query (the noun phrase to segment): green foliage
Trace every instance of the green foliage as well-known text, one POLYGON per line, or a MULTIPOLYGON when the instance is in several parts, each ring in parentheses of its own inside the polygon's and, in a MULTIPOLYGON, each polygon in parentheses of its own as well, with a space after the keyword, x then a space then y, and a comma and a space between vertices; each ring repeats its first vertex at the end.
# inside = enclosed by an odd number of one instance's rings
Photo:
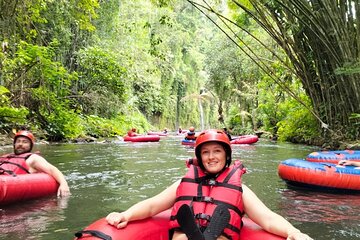
POLYGON ((116 116, 117 110, 106 105, 110 101, 120 104, 125 100, 125 85, 126 69, 119 64, 114 54, 98 47, 89 47, 78 52, 78 73, 79 77, 75 87, 76 87, 78 92, 84 96, 80 101, 80 105, 86 114, 97 114, 104 117, 111 117, 116 116), (94 102, 98 102, 98 104, 93 104, 94 102))
POLYGON ((259 89, 258 117, 264 129, 273 133, 273 134, 277 134, 276 126, 278 122, 284 118, 287 114, 287 107, 281 109, 280 104, 286 100, 286 95, 278 86, 273 84, 268 78, 264 78, 258 85, 259 89))
POLYGON ((163 105, 161 101, 160 94, 160 86, 145 79, 139 79, 139 80, 133 83, 133 90, 137 97, 136 103, 140 111, 146 115, 150 116, 150 115, 162 113, 163 109, 162 108, 163 105))
POLYGON ((4 105, 4 104, 8 103, 9 99, 6 95, 7 94, 11 93, 10 92, 8 89, 1 85, 0 86, 0 106, 4 105))
POLYGON ((63 109, 59 108, 45 116, 48 123, 43 129, 47 132, 48 139, 58 141, 64 139, 73 139, 82 136, 84 133, 84 127, 81 120, 80 116, 72 112, 67 109, 63 109))
POLYGON ((134 113, 131 117, 123 115, 119 115, 112 119, 106 119, 93 115, 91 115, 84 117, 85 125, 85 134, 95 137, 107 137, 122 136, 126 134, 128 130, 135 127, 141 134, 148 130, 152 128, 151 127, 146 119, 142 114, 134 113))
POLYGON ((5 85, 12 86, 8 89, 14 94, 20 94, 22 92, 14 93, 14 90, 20 87, 22 91, 29 91, 29 89, 40 85, 42 86, 46 86, 49 90, 54 91, 61 96, 66 96, 71 80, 74 76, 68 73, 66 69, 62 65, 62 64, 53 60, 55 54, 54 49, 57 44, 55 41, 46 47, 40 46, 21 41, 20 42, 14 58, 6 58, 3 63, 4 67, 4 77, 5 85))
POLYGON ((61 98, 55 93, 47 90, 42 87, 40 87, 32 90, 32 95, 34 101, 43 103, 35 109, 34 108, 32 113, 35 115, 38 120, 40 125, 47 133, 49 139, 53 140, 70 139, 75 138, 79 136, 83 133, 83 128, 81 124, 81 117, 68 107, 69 102, 66 98, 61 98))
POLYGON ((334 72, 336 73, 334 74, 341 75, 341 74, 348 75, 359 74, 360 72, 360 62, 356 62, 354 63, 345 63, 343 67, 337 68, 334 72))
POLYGON ((139 133, 143 133, 153 128, 149 123, 147 119, 142 113, 138 112, 132 112, 131 116, 124 115, 120 115, 115 118, 119 123, 123 123, 122 126, 122 130, 126 130, 124 132, 126 133, 128 130, 134 127, 136 128, 139 133))
POLYGON ((121 127, 122 122, 119 122, 115 119, 113 120, 101 118, 97 116, 93 115, 88 115, 90 116, 85 116, 85 131, 86 135, 92 136, 95 137, 110 137, 124 134, 125 130, 124 131, 121 127))
MULTIPOLYGON (((220 21, 216 22, 235 40, 231 41, 188 1, 171 0, 129 1, 70 0, 66 1, 25 0, 21 2, 8 0, 9 5, 2 5, 2 18, 0 22, 0 41, 2 45, 0 52, 0 82, 6 89, 0 87, 0 128, 23 124, 44 130, 51 140, 71 139, 88 135, 99 137, 110 137, 124 134, 133 126, 142 133, 150 129, 183 127, 220 127, 224 124, 236 134, 253 133, 255 122, 262 128, 275 134, 278 127, 281 139, 297 139, 294 134, 304 135, 301 139, 309 140, 316 126, 305 111, 302 117, 297 114, 305 110, 284 92, 284 87, 289 89, 310 106, 298 82, 294 81, 294 73, 285 68, 282 61, 288 61, 269 38, 233 0, 228 11, 224 11, 224 5, 219 5, 221 1, 216 0, 207 2, 221 13, 227 12, 241 28, 231 33, 220 21), (258 62, 266 62, 261 70, 248 56, 258 56, 258 62), (268 52, 255 41, 254 37, 266 44, 268 52), (282 89, 272 77, 267 77, 267 69, 282 85, 282 89), (303 130, 300 124, 307 124, 303 130), (301 129, 296 133, 291 129, 301 129), (281 59, 275 59, 276 54, 281 59)), ((239 1, 252 10, 256 9, 248 1, 239 1)), ((359 117, 355 114, 351 121, 358 122, 359 117)), ((347 69, 338 68, 338 72, 347 69)))
POLYGON ((24 125, 26 122, 26 118, 29 112, 25 107, 21 107, 17 108, 9 106, 9 97, 6 95, 10 94, 10 91, 6 88, 5 87, 0 85, 0 129, 4 129, 8 131, 13 128, 20 125, 24 125))
MULTIPOLYGON (((303 87, 312 101, 311 108, 303 103, 322 125, 326 124, 327 128, 320 128, 325 138, 350 139, 356 139, 359 135, 358 120, 350 120, 351 113, 360 112, 360 100, 358 92, 360 87, 359 76, 359 58, 357 53, 353 54, 353 49, 358 49, 359 37, 359 29, 358 18, 360 6, 358 1, 322 1, 315 5, 313 1, 268 1, 248 0, 239 2, 233 1, 243 12, 247 12, 276 42, 277 46, 283 49, 288 58, 283 60, 277 53, 280 51, 272 51, 278 60, 301 81, 303 87), (243 6, 243 2, 250 2, 253 6, 243 6), (341 23, 346 19, 346 24, 341 23)), ((288 78, 278 79, 277 72, 269 69, 269 74, 282 88, 301 103, 300 96, 285 86, 289 83, 288 78)), ((257 64, 267 65, 262 58, 258 58, 257 64)), ((260 41, 265 46, 269 46, 267 42, 260 41)))
MULTIPOLYGON (((15 58, 4 60, 4 78, 12 94, 12 103, 16 106, 25 106, 29 111, 32 122, 39 124, 41 128, 47 131, 50 139, 59 139, 76 137, 82 131, 79 127, 79 118, 69 107, 69 101, 67 97, 70 91, 69 89, 71 82, 76 76, 73 74, 69 74, 62 64, 53 60, 55 42, 47 47, 43 47, 31 44, 21 41, 15 58)), ((28 125, 32 124, 29 121, 28 125)))
POLYGON ((229 118, 228 124, 227 127, 232 130, 230 131, 234 134, 240 135, 251 134, 254 132, 252 124, 252 115, 244 111, 239 111, 238 107, 234 106, 232 106, 230 110, 228 118, 229 118))
POLYGON ((96 10, 99 6, 99 0, 70 0, 70 2, 66 4, 70 7, 70 9, 71 14, 74 18, 76 26, 77 25, 81 28, 79 29, 90 31, 94 31, 95 29, 91 21, 97 18, 98 16, 96 12, 96 10))
MULTIPOLYGON (((350 119, 360 119, 360 114, 358 113, 353 113, 352 115, 351 113, 350 119)), ((360 123, 356 123, 359 125, 360 123)))
POLYGON ((311 143, 319 137, 319 132, 317 122, 308 110, 304 108, 293 108, 288 114, 284 120, 279 121, 277 125, 278 129, 279 140, 284 141, 289 141, 297 143, 311 143))
POLYGON ((26 118, 29 112, 25 107, 17 108, 4 106, 0 106, 0 129, 4 129, 9 130, 17 126, 23 125, 27 122, 26 118))
POLYGON ((173 0, 151 0, 151 2, 155 5, 159 7, 164 7, 171 6, 171 5, 175 3, 172 3, 176 1, 173 0))
POLYGON ((360 137, 360 113, 352 113, 349 118, 350 120, 354 122, 354 127, 350 129, 348 133, 347 134, 349 135, 349 139, 352 137, 350 136, 355 136, 355 139, 359 139, 360 137))

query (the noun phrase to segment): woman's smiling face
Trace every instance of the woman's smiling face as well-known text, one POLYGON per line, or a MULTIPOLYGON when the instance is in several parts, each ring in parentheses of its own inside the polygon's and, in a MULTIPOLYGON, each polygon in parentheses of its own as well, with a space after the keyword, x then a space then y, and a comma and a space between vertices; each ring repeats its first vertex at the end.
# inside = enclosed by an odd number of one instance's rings
POLYGON ((202 161, 204 167, 208 173, 215 174, 219 172, 225 167, 226 161, 226 153, 224 147, 220 144, 216 142, 207 142, 202 145, 201 148, 200 152, 202 161))

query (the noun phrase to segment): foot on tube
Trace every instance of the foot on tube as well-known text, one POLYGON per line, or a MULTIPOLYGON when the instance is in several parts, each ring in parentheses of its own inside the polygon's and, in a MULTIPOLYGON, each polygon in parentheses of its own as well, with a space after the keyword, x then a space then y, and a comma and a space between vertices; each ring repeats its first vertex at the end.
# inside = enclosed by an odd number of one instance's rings
POLYGON ((204 232, 204 234, 205 240, 216 240, 222 233, 225 228, 228 224, 230 219, 230 214, 228 209, 223 205, 218 205, 215 209, 212 216, 208 226, 207 227, 204 232))
POLYGON ((177 216, 177 220, 183 232, 185 233, 189 240, 205 240, 203 235, 199 228, 195 222, 193 213, 188 205, 185 204, 180 207, 176 216, 177 216))

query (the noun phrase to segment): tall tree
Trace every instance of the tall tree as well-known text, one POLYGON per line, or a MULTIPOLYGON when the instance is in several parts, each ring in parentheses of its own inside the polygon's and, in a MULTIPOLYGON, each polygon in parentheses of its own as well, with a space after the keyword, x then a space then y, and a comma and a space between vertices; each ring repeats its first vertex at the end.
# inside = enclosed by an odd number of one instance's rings
POLYGON ((257 20, 263 27, 283 49, 289 57, 296 74, 302 82, 304 87, 311 99, 316 113, 321 119, 324 131, 330 130, 329 135, 333 138, 344 139, 348 138, 355 139, 360 137, 360 118, 351 118, 352 115, 360 112, 360 70, 359 66, 360 48, 360 21, 359 17, 360 5, 359 1, 297 1, 293 0, 283 1, 269 1, 266 5, 264 1, 250 0, 252 6, 246 7, 238 2, 234 2, 257 20))
MULTIPOLYGON (((309 109, 318 120, 325 136, 340 140, 345 139, 358 139, 360 135, 360 120, 358 116, 360 109, 360 83, 359 79, 360 29, 360 2, 350 0, 343 1, 303 0, 288 0, 284 1, 276 0, 265 1, 261 0, 245 0, 239 1, 228 1, 235 12, 238 12, 237 17, 244 13, 256 21, 274 40, 283 50, 290 61, 284 61, 281 57, 277 58, 295 75, 300 79, 305 90, 312 101, 313 110, 309 109)), ((292 96, 301 102, 301 98, 287 88, 286 80, 290 78, 279 79, 266 61, 259 56, 254 56, 256 63, 292 96)), ((242 31, 246 31, 238 22, 231 20, 217 11, 217 16, 228 25, 242 31)), ((210 12, 215 11, 206 1, 197 1, 196 5, 210 12)), ((240 40, 233 37, 237 44, 240 40)), ((260 42, 263 46, 267 47, 266 43, 260 42)))

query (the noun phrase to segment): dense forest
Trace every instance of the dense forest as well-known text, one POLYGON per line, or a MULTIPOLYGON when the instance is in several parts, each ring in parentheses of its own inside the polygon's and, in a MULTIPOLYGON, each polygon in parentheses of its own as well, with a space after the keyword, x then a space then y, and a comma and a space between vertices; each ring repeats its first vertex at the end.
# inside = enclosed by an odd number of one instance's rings
POLYGON ((162 0, 133 0, 129 1, 111 0, 25 0, 21 1, 0 0, 0 133, 9 134, 15 129, 27 127, 43 138, 54 141, 70 140, 88 136, 97 137, 109 137, 125 134, 129 128, 135 127, 141 132, 166 128, 173 130, 193 126, 198 129, 228 127, 234 135, 262 132, 286 141, 329 146, 333 148, 341 147, 343 142, 359 143, 360 132, 360 2, 353 0, 336 1, 274 0, 210 0, 206 1, 162 0))

